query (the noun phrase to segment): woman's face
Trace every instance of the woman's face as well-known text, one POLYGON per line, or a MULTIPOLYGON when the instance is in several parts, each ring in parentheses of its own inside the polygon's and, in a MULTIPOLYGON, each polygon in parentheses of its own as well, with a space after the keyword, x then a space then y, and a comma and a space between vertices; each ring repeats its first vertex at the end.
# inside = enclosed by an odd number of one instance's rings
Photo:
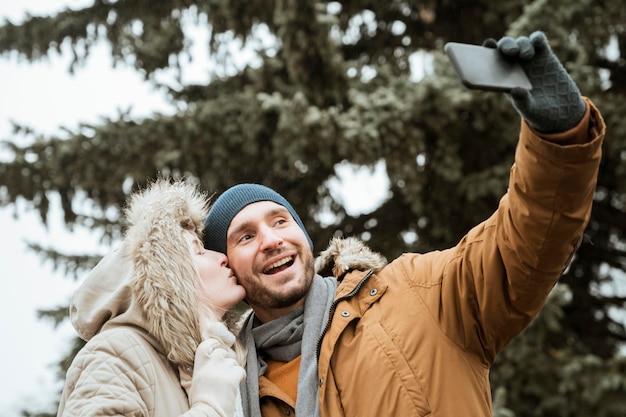
POLYGON ((245 297, 245 289, 237 281, 232 271, 228 266, 228 260, 225 254, 214 251, 206 250, 195 234, 188 233, 191 244, 192 256, 199 272, 201 287, 204 291, 204 295, 210 302, 212 307, 219 309, 216 313, 223 313, 233 307, 245 297))

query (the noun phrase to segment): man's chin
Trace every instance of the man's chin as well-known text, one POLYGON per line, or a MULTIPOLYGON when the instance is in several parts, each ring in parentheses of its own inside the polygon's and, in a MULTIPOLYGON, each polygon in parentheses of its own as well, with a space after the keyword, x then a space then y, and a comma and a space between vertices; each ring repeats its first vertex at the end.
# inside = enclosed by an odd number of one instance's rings
POLYGON ((264 308, 277 309, 287 309, 302 302, 308 293, 313 279, 314 272, 312 264, 310 268, 305 267, 298 270, 297 263, 285 270, 274 274, 261 274, 258 278, 258 283, 263 283, 262 286, 251 290, 256 294, 252 297, 248 297, 251 305, 257 305, 264 308), (254 300, 249 299, 254 297, 254 300))

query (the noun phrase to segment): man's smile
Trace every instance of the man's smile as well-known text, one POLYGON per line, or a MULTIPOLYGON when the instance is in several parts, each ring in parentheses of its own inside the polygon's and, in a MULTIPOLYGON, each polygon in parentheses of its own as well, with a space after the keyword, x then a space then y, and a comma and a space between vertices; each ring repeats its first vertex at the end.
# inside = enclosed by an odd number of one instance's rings
POLYGON ((282 271, 286 269, 292 265, 294 261, 294 256, 292 255, 280 259, 274 262, 264 269, 263 272, 265 274, 274 274, 282 271))

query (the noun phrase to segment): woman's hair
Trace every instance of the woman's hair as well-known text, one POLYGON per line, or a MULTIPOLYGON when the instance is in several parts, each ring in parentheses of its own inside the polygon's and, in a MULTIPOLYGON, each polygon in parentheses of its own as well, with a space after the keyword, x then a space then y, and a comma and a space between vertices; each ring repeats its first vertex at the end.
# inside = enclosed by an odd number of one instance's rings
MULTIPOLYGON (((134 262, 134 274, 132 288, 133 294, 146 315, 150 333, 162 343, 169 360, 182 367, 191 375, 197 347, 202 340, 200 323, 206 320, 213 322, 221 320, 214 308, 207 301, 200 289, 199 273, 190 248, 188 233, 194 234, 202 241, 205 219, 209 205, 209 197, 196 186, 181 180, 171 180, 159 178, 147 187, 132 194, 124 211, 127 223, 123 246, 125 255, 134 262)), ((228 326, 236 334, 237 328, 228 326)))

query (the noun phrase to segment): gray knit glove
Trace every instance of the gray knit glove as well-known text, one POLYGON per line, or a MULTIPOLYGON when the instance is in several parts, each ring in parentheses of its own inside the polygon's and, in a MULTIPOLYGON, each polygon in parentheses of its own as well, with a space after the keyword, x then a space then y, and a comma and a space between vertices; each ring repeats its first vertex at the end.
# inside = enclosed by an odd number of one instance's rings
POLYGON ((490 39, 485 41, 484 46, 496 48, 509 60, 518 60, 528 76, 533 87, 530 91, 522 88, 514 88, 507 96, 520 115, 535 129, 544 133, 554 133, 566 131, 576 126, 584 115, 586 108, 578 88, 551 49, 544 32, 536 31, 528 37, 520 37, 516 39, 509 37, 504 37, 497 41, 490 39))

